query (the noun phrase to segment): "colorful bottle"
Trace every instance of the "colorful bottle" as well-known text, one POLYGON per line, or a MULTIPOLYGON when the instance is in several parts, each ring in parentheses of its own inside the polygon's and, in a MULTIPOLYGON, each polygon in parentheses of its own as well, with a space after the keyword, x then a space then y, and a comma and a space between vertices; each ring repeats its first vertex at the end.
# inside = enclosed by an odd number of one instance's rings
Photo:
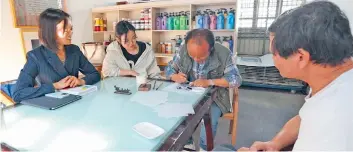
POLYGON ((215 41, 221 44, 222 44, 222 41, 220 40, 220 36, 216 36, 216 37, 215 41))
POLYGON ((170 53, 174 54, 176 52, 177 48, 177 40, 175 39, 171 39, 172 41, 172 52, 170 53))
POLYGON ((169 30, 173 30, 174 28, 174 15, 171 13, 170 13, 167 24, 167 29, 169 30))
POLYGON ((217 17, 217 29, 224 29, 224 22, 225 24, 224 19, 224 13, 223 15, 222 10, 218 10, 217 17))
POLYGON ((174 30, 180 30, 180 17, 178 13, 176 13, 176 14, 173 21, 174 21, 174 30))
POLYGON ((165 43, 161 43, 161 53, 166 53, 166 44, 165 43))
POLYGON ((210 14, 210 29, 213 30, 217 29, 217 17, 214 11, 211 11, 210 14))
POLYGON ((182 10, 180 18, 180 30, 187 30, 187 25, 186 27, 187 22, 186 24, 187 21, 187 18, 184 12, 182 10))
POLYGON ((204 10, 203 21, 203 28, 205 29, 209 29, 210 27, 210 17, 207 10, 210 10, 208 9, 207 8, 205 12, 204 10))
POLYGON ((156 19, 156 30, 161 30, 162 28, 162 18, 163 20, 162 16, 162 12, 156 19))
POLYGON ((224 36, 222 41, 222 45, 229 49, 230 49, 230 47, 229 43, 227 39, 228 38, 224 36))
POLYGON ((185 15, 186 15, 186 30, 189 30, 190 28, 190 20, 189 19, 190 15, 190 11, 187 11, 185 15))
POLYGON ((227 9, 223 8, 220 9, 223 11, 224 19, 224 25, 225 27, 227 23, 228 13, 227 9))
POLYGON ((234 43, 233 38, 231 35, 230 38, 228 42, 229 42, 229 46, 232 53, 235 53, 233 52, 234 50, 234 43))
POLYGON ((203 27, 203 17, 201 13, 201 11, 197 11, 196 18, 195 16, 196 24, 196 29, 204 28, 203 27))
POLYGON ((172 52, 172 44, 168 42, 168 43, 165 44, 166 46, 165 45, 166 49, 166 54, 171 54, 172 52))
POLYGON ((162 20, 162 30, 167 30, 167 26, 168 22, 167 24, 168 18, 167 13, 165 13, 162 20))
POLYGON ((234 29, 235 27, 235 9, 234 11, 231 7, 228 15, 227 18, 227 29, 234 29))

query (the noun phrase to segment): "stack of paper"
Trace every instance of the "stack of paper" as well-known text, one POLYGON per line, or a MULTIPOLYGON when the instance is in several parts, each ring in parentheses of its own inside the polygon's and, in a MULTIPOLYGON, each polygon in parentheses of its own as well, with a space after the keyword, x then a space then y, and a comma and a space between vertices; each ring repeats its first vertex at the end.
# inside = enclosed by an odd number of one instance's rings
POLYGON ((191 90, 184 89, 184 86, 180 84, 176 83, 174 83, 162 89, 164 91, 176 93, 183 94, 190 94, 197 93, 201 94, 205 92, 206 89, 201 87, 191 87, 190 86, 191 90))
POLYGON ((195 114, 192 104, 186 103, 165 103, 155 108, 155 110, 158 114, 159 117, 170 118, 186 116, 188 116, 188 114, 195 114))
POLYGON ((98 87, 93 85, 82 85, 84 86, 74 87, 76 88, 71 88, 60 90, 60 92, 76 95, 82 95, 80 96, 94 92, 98 90, 98 87))
POLYGON ((143 105, 150 107, 154 107, 163 103, 167 102, 168 98, 168 94, 167 92, 159 91, 151 91, 143 92, 145 91, 140 91, 136 93, 130 99, 130 101, 137 102, 143 105))

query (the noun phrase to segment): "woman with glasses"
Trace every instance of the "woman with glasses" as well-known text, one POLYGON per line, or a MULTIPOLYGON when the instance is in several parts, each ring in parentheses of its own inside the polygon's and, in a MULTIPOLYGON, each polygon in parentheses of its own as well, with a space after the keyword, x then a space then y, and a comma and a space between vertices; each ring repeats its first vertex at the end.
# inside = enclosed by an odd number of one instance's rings
POLYGON ((103 66, 102 71, 104 77, 123 76, 136 76, 142 73, 146 73, 148 77, 154 77, 159 75, 160 71, 155 58, 154 53, 150 45, 140 41, 137 41, 137 36, 135 32, 135 28, 129 22, 125 21, 121 21, 115 26, 116 41, 112 42, 107 48, 107 53, 103 62, 103 66))
POLYGON ((20 73, 13 95, 13 99, 17 102, 28 99, 34 98, 66 88, 74 87, 87 84, 88 85, 94 84, 100 80, 100 75, 94 67, 83 54, 78 46, 71 44, 72 28, 71 20, 69 14, 59 9, 55 9, 49 8, 40 14, 39 19, 39 38, 42 44, 42 45, 27 53, 27 61, 20 73), (84 78, 78 78, 79 71, 84 74, 84 78))

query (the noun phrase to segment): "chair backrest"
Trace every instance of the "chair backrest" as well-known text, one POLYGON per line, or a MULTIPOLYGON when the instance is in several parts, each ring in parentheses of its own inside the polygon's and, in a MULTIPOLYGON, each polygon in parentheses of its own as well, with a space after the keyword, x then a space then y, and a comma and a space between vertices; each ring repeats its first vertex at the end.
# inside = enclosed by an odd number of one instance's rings
POLYGON ((13 93, 16 82, 16 80, 9 80, 11 81, 0 82, 0 102, 6 105, 6 106, 10 106, 15 104, 14 100, 12 98, 13 93))
POLYGON ((239 88, 229 88, 229 96, 231 107, 232 107, 231 112, 236 111, 234 108, 235 108, 235 105, 233 104, 237 104, 237 103, 239 99, 239 88))

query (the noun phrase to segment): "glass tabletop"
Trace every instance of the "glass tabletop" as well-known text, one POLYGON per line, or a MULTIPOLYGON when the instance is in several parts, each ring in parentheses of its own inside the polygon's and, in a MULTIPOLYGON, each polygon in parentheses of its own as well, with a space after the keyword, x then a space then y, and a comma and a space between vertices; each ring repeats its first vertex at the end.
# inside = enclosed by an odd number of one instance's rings
MULTIPOLYGON (((142 150, 147 151, 157 150, 174 130, 186 117, 168 118, 160 117, 153 107, 146 106, 136 102, 130 101, 130 99, 137 91, 136 82, 135 78, 123 77, 114 77, 103 80, 96 84, 98 87, 98 91, 85 96, 80 100, 58 109, 52 111, 24 105, 20 105, 15 107, 4 110, 3 116, 5 123, 1 137, 2 141, 15 148, 21 150, 37 151, 38 150, 50 151, 55 150, 77 150, 82 151, 86 150, 93 151, 97 150, 112 151, 129 150, 140 151, 142 150), (133 130, 133 126, 142 122, 148 122, 156 125, 165 130, 164 134, 154 139, 148 139, 140 135, 133 130), (131 89, 132 95, 114 94, 114 86, 131 89)), ((168 99, 167 103, 191 103, 194 107, 206 93, 182 93, 167 91, 163 89, 173 83, 158 81, 156 85, 163 83, 160 90, 168 93, 168 99)))

